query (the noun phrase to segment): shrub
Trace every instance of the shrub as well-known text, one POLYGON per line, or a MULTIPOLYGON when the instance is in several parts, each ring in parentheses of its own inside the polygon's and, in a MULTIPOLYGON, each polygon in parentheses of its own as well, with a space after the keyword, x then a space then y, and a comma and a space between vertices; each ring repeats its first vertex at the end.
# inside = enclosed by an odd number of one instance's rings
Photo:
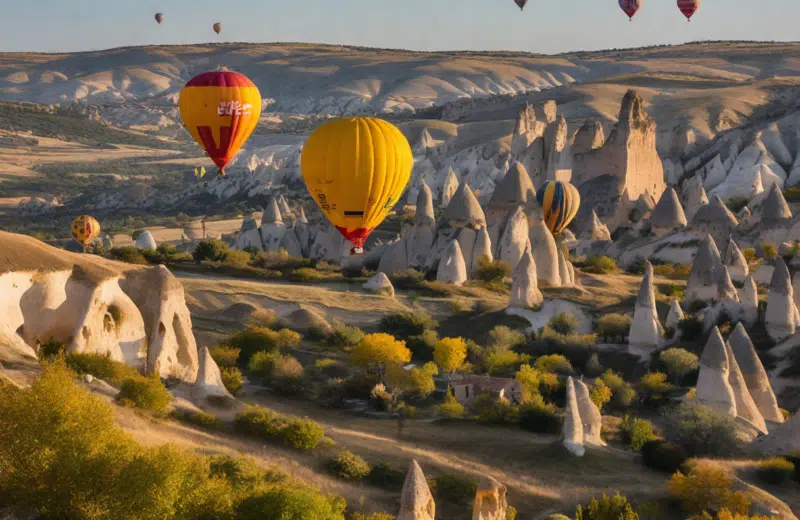
POLYGON ((578 324, 578 319, 572 314, 563 312, 556 315, 549 321, 548 325, 556 332, 563 335, 575 334, 578 324))
POLYGON ((512 274, 512 270, 511 266, 508 262, 501 260, 497 260, 491 261, 488 256, 482 256, 478 262, 478 266, 473 277, 487 283, 501 283, 504 279, 512 274))
POLYGON ((38 352, 40 359, 49 359, 57 357, 65 353, 66 349, 66 345, 60 342, 56 341, 52 337, 44 343, 39 345, 38 352))
POLYGON ((135 368, 113 360, 107 355, 76 353, 66 355, 65 359, 67 366, 78 374, 89 374, 97 378, 113 384, 118 385, 127 379, 135 379, 140 377, 139 373, 135 368))
POLYGON ((257 328, 266 329, 270 329, 274 327, 278 321, 278 317, 274 311, 270 309, 258 309, 251 314, 247 321, 248 328, 259 329, 257 328))
POLYGON ((304 283, 314 283, 320 281, 325 277, 315 269, 307 267, 303 267, 292 271, 289 277, 292 281, 304 283))
POLYGON ((792 478, 795 471, 795 465, 787 459, 781 458, 774 458, 766 460, 760 462, 756 470, 756 474, 759 479, 767 484, 779 486, 789 482, 792 478))
POLYGON ((641 451, 642 447, 647 443, 657 439, 653 425, 649 420, 642 419, 625 416, 620 426, 620 431, 623 443, 634 451, 641 451))
POLYGON ((420 335, 429 330, 433 331, 438 328, 438 324, 424 309, 417 309, 417 310, 389 315, 383 317, 380 323, 381 330, 398 338, 407 338, 420 335))
POLYGON ((498 325, 491 330, 488 337, 488 347, 512 348, 518 345, 524 344, 526 339, 524 334, 518 331, 516 331, 507 326, 502 325, 498 325))
POLYGON ((212 414, 201 411, 192 413, 188 412, 176 412, 172 413, 174 417, 184 422, 207 429, 217 429, 220 424, 217 418, 212 414))
POLYGON ((238 332, 229 338, 228 343, 230 347, 241 351, 237 362, 241 365, 247 366, 252 356, 259 352, 276 353, 279 348, 279 340, 278 333, 269 329, 259 328, 253 328, 238 332))
POLYGON ((699 369, 699 360, 698 356, 682 348, 671 348, 659 353, 659 360, 666 366, 669 373, 673 378, 676 384, 680 384, 684 377, 695 370, 699 369))
POLYGON ((605 256, 593 256, 588 259, 587 265, 582 270, 589 273, 604 274, 611 274, 617 271, 618 269, 615 259, 605 256))
POLYGON ((602 375, 602 379, 607 386, 611 389, 613 394, 611 404, 618 408, 628 408, 636 397, 636 393, 632 386, 621 377, 620 375, 609 369, 602 375))
POLYGON ((367 477, 371 471, 370 465, 361 457, 349 451, 341 451, 334 459, 330 461, 328 466, 330 471, 337 476, 347 480, 361 480, 367 477))
POLYGON ((563 421, 556 406, 545 402, 540 398, 530 403, 526 403, 520 407, 519 416, 519 422, 522 429, 536 433, 549 434, 558 434, 561 432, 563 421))
POLYGON ((399 491, 402 487, 405 479, 405 472, 394 468, 387 461, 373 466, 367 478, 369 483, 375 486, 386 489, 399 491))
POLYGON ((650 468, 672 474, 683 466, 684 462, 689 458, 687 452, 679 445, 662 440, 652 440, 644 444, 641 449, 642 459, 644 465, 650 468))
POLYGON ((617 492, 614 497, 609 497, 604 493, 600 501, 594 497, 587 508, 587 517, 591 520, 639 520, 638 514, 634 512, 632 506, 628 503, 627 498, 621 495, 617 492))
POLYGON ((624 341, 628 336, 632 322, 631 318, 625 315, 617 314, 611 314, 603 315, 597 322, 595 329, 596 334, 601 337, 606 341, 624 341))
POLYGON ((488 373, 494 376, 512 377, 522 365, 530 362, 531 356, 518 353, 512 350, 505 348, 493 347, 485 350, 483 357, 483 366, 488 373))
POLYGON ((222 345, 209 348, 209 353, 220 368, 231 367, 235 367, 241 351, 240 349, 222 345))
POLYGON ((316 490, 299 484, 272 487, 260 494, 253 495, 243 500, 236 509, 235 518, 239 520, 288 519, 343 520, 346 507, 346 502, 340 497, 329 494, 323 494, 316 490))
POLYGON ((777 251, 775 246, 769 242, 763 241, 761 244, 761 248, 765 259, 773 259, 777 256, 777 251))
POLYGON ((688 514, 699 514, 705 511, 727 509, 735 513, 748 514, 750 502, 742 492, 735 492, 731 490, 732 480, 724 469, 717 467, 711 463, 693 463, 687 476, 678 470, 668 481, 667 487, 671 496, 680 502, 681 506, 688 514))
POLYGON ((651 372, 641 378, 639 384, 639 390, 646 401, 658 402, 663 398, 664 394, 673 389, 672 385, 668 383, 666 374, 659 372, 651 372))
POLYGON ((229 251, 228 245, 224 242, 218 240, 208 239, 204 239, 198 243, 192 255, 195 262, 200 263, 204 261, 220 262, 224 260, 229 251))
POLYGON ((364 332, 359 328, 354 326, 350 326, 338 321, 334 321, 332 325, 333 333, 328 336, 327 341, 330 345, 340 349, 345 349, 356 345, 364 338, 364 332))
POLYGON ((127 247, 114 248, 109 251, 109 255, 114 259, 120 261, 132 264, 143 265, 148 265, 149 263, 147 259, 140 250, 133 246, 125 246, 127 247))
POLYGON ((305 418, 292 420, 283 430, 283 436, 289 446, 297 449, 310 450, 316 448, 322 440, 324 436, 324 428, 321 424, 309 419, 305 418))
POLYGON ((254 405, 248 405, 245 409, 236 416, 234 422, 234 430, 240 433, 264 439, 273 439, 281 434, 286 425, 286 421, 276 413, 270 410, 254 405))
POLYGON ((724 456, 731 455, 736 449, 738 445, 735 420, 727 415, 704 405, 685 403, 667 415, 664 424, 664 434, 668 440, 683 447, 690 456, 724 456))
POLYGON ((153 376, 147 377, 139 376, 135 378, 126 379, 122 384, 116 400, 125 406, 133 407, 149 411, 155 413, 162 413, 172 401, 172 397, 162 382, 159 376, 155 374, 153 376))
POLYGON ((594 386, 590 392, 590 397, 592 401, 598 408, 600 410, 612 399, 613 393, 611 389, 606 384, 602 379, 597 379, 594 386))
POLYGON ((540 357, 535 360, 534 368, 541 372, 568 375, 574 374, 574 369, 569 361, 565 356, 558 354, 553 354, 540 357))
POLYGON ((448 391, 443 402, 438 406, 441 413, 448 417, 462 417, 465 413, 465 407, 456 400, 450 388, 448 391))
POLYGON ((449 474, 445 474, 432 479, 431 491, 437 501, 441 500, 455 504, 468 503, 473 500, 477 492, 478 483, 472 479, 456 475, 449 474))
MULTIPOLYGON (((697 316, 690 316, 680 321, 678 327, 681 332, 681 339, 688 341, 702 341, 704 338, 703 323, 701 318, 697 316)), ((704 302, 697 300, 690 305, 690 309, 695 308, 697 304, 704 305, 704 302)), ((696 312, 702 309, 698 309, 692 312, 696 312)))
POLYGON ((735 214, 742 210, 749 202, 751 198, 744 196, 735 196, 728 199, 725 203, 729 210, 735 214))
POLYGON ((603 368, 599 360, 597 353, 593 353, 588 359, 584 370, 587 376, 592 377, 596 377, 602 374, 603 368))
POLYGON ((508 424, 514 422, 517 418, 518 411, 507 401, 503 399, 498 399, 489 394, 484 394, 472 400, 470 404, 470 412, 481 422, 492 424, 508 424))
POLYGON ((236 395, 243 385, 244 384, 241 371, 235 367, 223 367, 220 371, 222 382, 225 387, 232 395, 236 395))
POLYGON ((244 251, 230 250, 224 256, 223 265, 234 267, 245 267, 249 266, 252 258, 250 254, 244 251))
POLYGON ((356 512, 347 519, 350 520, 395 520, 396 517, 392 514, 386 513, 375 513, 367 515, 367 514, 356 512))

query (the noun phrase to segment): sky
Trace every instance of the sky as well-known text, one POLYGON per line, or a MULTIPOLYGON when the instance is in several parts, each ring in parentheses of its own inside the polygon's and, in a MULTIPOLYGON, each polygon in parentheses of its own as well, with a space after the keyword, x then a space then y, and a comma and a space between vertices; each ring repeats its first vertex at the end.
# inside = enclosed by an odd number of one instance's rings
POLYGON ((642 0, 643 7, 631 23, 617 5, 617 0, 530 0, 524 12, 520 12, 512 0, 0 0, 5 24, 0 34, 0 52, 30 51, 55 52, 96 50, 124 46, 199 43, 215 41, 258 42, 307 42, 421 50, 504 50, 549 53, 680 43, 701 40, 761 40, 800 41, 800 0, 705 0, 689 24, 677 9, 675 0, 642 0), (222 36, 217 37, 210 28, 215 21, 223 24, 222 36), (166 20, 160 27, 153 18, 156 12, 163 12, 166 20))

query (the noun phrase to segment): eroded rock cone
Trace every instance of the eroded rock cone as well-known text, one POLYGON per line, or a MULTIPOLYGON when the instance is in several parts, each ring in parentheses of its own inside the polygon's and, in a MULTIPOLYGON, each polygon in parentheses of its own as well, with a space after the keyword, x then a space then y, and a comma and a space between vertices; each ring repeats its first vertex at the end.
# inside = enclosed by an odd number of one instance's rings
POLYGON ((759 314, 759 303, 756 283, 750 274, 745 279, 743 288, 739 290, 739 297, 742 305, 743 319, 745 323, 748 327, 752 327, 758 322, 759 314))
POLYGON ((559 287, 563 284, 559 273, 558 252, 554 237, 541 218, 535 218, 530 220, 530 230, 529 239, 537 270, 538 281, 541 287, 559 287))
POLYGON ((684 200, 685 214, 687 221, 692 222, 698 211, 703 207, 710 203, 703 185, 703 181, 698 173, 694 178, 684 184, 684 200))
POLYGON ((567 381, 566 400, 566 409, 562 433, 563 435, 563 444, 568 451, 576 456, 581 457, 585 454, 584 437, 584 430, 579 410, 573 378, 569 377, 567 381))
POLYGON ((716 243, 722 243, 740 226, 738 221, 719 196, 714 195, 709 203, 698 210, 691 222, 692 226, 697 232, 710 234, 716 243))
POLYGON ((449 246, 442 257, 437 272, 437 281, 444 283, 450 283, 458 286, 462 285, 467 279, 467 274, 465 262, 459 242, 455 240, 449 246))
POLYGON ((208 348, 204 347, 199 350, 198 354, 199 368, 193 389, 196 398, 217 397, 226 397, 233 398, 224 385, 218 366, 210 354, 208 348))
POLYGON ((800 409, 791 418, 791 419, 780 425, 773 426, 769 435, 760 439, 758 446, 763 452, 771 454, 787 455, 800 452, 800 409))
POLYGON ((509 306, 513 308, 524 308, 537 307, 543 303, 543 296, 538 287, 537 274, 535 261, 530 250, 526 250, 522 257, 513 274, 513 280, 509 306))
POLYGON ((602 416, 598 407, 591 399, 589 388, 583 381, 575 380, 574 383, 579 411, 583 428, 583 434, 584 444, 599 446, 603 446, 606 444, 602 439, 601 435, 602 425, 602 416))
POLYGON ((441 208, 447 208, 458 190, 459 186, 459 181, 455 171, 450 167, 442 188, 441 203, 441 208))
POLYGON ((260 231, 262 239, 264 250, 268 252, 277 253, 280 249, 280 243, 287 231, 287 227, 282 218, 279 203, 275 198, 272 198, 269 203, 262 217, 260 231))
POLYGON ((601 148, 605 141, 605 136, 603 127, 601 121, 594 119, 587 119, 580 128, 574 137, 572 149, 574 154, 583 154, 601 148))
POLYGON ((415 459, 413 460, 410 467, 403 485, 401 493, 401 506, 396 520, 434 520, 435 516, 435 503, 424 475, 421 468, 415 459))
POLYGON ((730 373, 730 364, 728 359, 727 348, 718 328, 714 327, 702 354, 700 361, 700 368, 696 390, 696 397, 697 401, 732 417, 737 417, 736 396, 729 381, 730 373))
POLYGON ((492 246, 489 234, 485 226, 478 230, 473 250, 471 267, 469 269, 470 276, 474 276, 480 264, 482 258, 486 261, 491 262, 495 259, 492 252, 492 246))
POLYGON ((500 242, 499 253, 499 259, 508 262, 512 269, 515 269, 521 258, 529 241, 529 230, 528 219, 520 205, 509 220, 500 242))
POLYGON ((793 289, 788 269, 782 258, 778 256, 775 261, 775 267, 770 285, 765 316, 765 326, 770 337, 777 343, 792 335, 800 324, 800 314, 794 302, 793 289))
POLYGON ((712 301, 716 298, 718 291, 718 284, 721 273, 722 263, 719 251, 714 240, 710 235, 706 235, 702 243, 699 248, 694 260, 687 283, 685 301, 691 303, 698 300, 707 302, 712 301))
POLYGON ((589 224, 581 235, 582 240, 601 241, 611 241, 611 235, 608 226, 607 226, 601 222, 594 209, 591 211, 591 217, 589 224))
POLYGON ((658 319, 655 301, 655 293, 653 285, 653 273, 652 266, 648 261, 646 264, 646 272, 641 283, 635 306, 634 315, 629 336, 629 345, 639 347, 657 348, 660 344, 662 332, 661 324, 658 319))
POLYGON ((764 202, 761 217, 762 227, 774 226, 782 221, 788 220, 792 218, 792 213, 777 183, 774 183, 770 188, 767 196, 764 202))
POLYGON ((751 424, 763 434, 767 434, 768 432, 764 419, 752 398, 743 375, 729 344, 726 342, 726 352, 729 362, 730 369, 729 382, 734 392, 737 412, 737 416, 747 421, 751 424))
POLYGON ((758 356, 751 340, 742 323, 738 323, 729 339, 730 348, 737 362, 749 393, 759 412, 763 418, 769 421, 779 423, 784 422, 784 417, 779 407, 767 374, 758 356))
POLYGON ((489 476, 485 476, 481 478, 477 491, 473 509, 472 520, 506 520, 507 516, 508 506, 506 496, 507 492, 506 487, 501 484, 495 479, 489 476))
POLYGON ((157 250, 157 244, 153 236, 149 230, 146 230, 138 236, 135 242, 138 249, 149 250, 157 250))
POLYGON ((665 324, 665 327, 679 333, 679 324, 685 317, 685 316, 679 303, 677 300, 672 300, 665 324))
POLYGON ((745 258, 742 252, 731 236, 728 241, 725 252, 723 264, 725 265, 732 280, 741 284, 749 274, 749 267, 745 258))
POLYGON ((677 194, 672 187, 667 187, 651 214, 650 219, 653 232, 658 235, 666 234, 687 225, 687 220, 677 194))
POLYGON ((382 294, 392 297, 394 297, 395 293, 393 285, 385 273, 379 272, 362 285, 362 288, 371 292, 382 294))

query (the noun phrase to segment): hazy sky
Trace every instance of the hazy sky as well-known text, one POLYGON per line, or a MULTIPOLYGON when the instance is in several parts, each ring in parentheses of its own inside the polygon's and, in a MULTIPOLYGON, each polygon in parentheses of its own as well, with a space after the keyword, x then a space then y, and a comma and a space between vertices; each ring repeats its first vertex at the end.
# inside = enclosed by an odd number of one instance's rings
POLYGON ((511 0, 0 0, 5 23, 0 35, 0 51, 62 51, 91 50, 133 45, 191 43, 214 41, 274 42, 279 41, 312 42, 426 50, 515 50, 547 53, 682 42, 707 39, 800 40, 800 0, 702 0, 702 8, 688 24, 676 8, 676 0, 643 0, 643 8, 630 24, 614 0, 531 0, 522 14, 511 0), (221 38, 212 33, 211 26, 216 20, 224 24, 221 38), (161 10, 167 19, 159 27, 152 17, 161 10))

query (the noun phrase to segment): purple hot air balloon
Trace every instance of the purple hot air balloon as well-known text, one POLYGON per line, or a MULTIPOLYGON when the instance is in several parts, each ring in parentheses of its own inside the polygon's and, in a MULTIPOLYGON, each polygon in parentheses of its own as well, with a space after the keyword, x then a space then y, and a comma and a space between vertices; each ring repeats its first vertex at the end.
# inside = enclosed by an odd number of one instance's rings
POLYGON ((523 10, 528 1, 529 0, 514 0, 514 1, 520 9, 521 10, 523 10))
POLYGON ((630 20, 637 12, 641 6, 641 0, 619 0, 619 5, 622 10, 628 15, 630 20))

